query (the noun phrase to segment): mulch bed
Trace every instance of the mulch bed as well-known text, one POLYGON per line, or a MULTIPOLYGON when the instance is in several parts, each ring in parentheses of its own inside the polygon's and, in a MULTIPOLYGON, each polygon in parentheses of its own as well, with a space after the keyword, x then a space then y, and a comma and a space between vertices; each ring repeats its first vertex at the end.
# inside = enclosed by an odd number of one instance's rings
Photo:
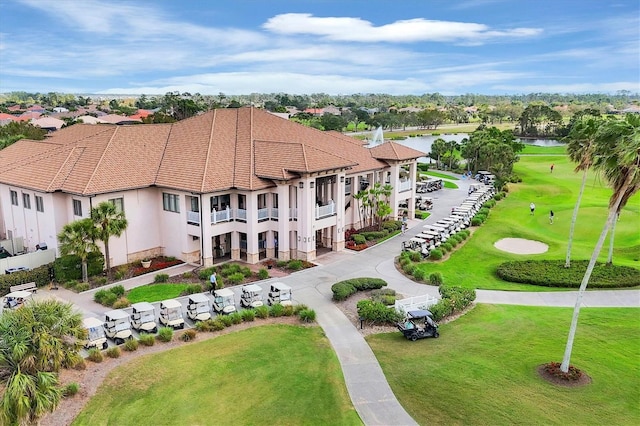
POLYGON ((536 369, 541 378, 548 382, 558 386, 569 387, 581 387, 589 384, 593 381, 587 374, 572 366, 570 366, 570 373, 568 374, 561 372, 559 363, 551 363, 539 365, 536 369))

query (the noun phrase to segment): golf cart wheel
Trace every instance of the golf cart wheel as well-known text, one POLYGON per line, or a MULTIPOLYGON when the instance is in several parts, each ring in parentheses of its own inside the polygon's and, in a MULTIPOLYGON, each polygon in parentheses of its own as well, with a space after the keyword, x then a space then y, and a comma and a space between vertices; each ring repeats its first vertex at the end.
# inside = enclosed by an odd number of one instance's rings
POLYGON ((184 329, 185 325, 185 323, 181 323, 179 327, 177 328, 181 329, 184 329))
POLYGON ((158 332, 158 328, 156 327, 152 329, 151 332, 153 334, 157 333, 158 332))
POLYGON ((108 343, 105 341, 102 345, 102 349, 105 350, 108 348, 108 343))
POLYGON ((435 332, 434 334, 434 338, 438 338, 439 336, 439 332, 435 332))
POLYGON ((124 343, 124 339, 118 338, 117 337, 114 341, 114 342, 116 345, 120 345, 124 343))
POLYGON ((418 340, 418 338, 417 334, 413 333, 415 334, 413 334, 410 336, 410 340, 416 342, 414 341, 418 340))

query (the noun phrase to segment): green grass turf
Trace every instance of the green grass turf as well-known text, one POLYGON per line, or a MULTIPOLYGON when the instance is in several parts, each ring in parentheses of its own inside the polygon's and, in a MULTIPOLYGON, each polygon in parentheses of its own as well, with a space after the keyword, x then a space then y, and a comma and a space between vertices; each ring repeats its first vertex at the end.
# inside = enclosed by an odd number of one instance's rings
POLYGON ((258 327, 218 337, 207 341, 190 343, 168 351, 139 358, 111 372, 96 394, 74 421, 73 425, 273 425, 358 425, 362 424, 350 401, 338 361, 328 341, 320 328, 276 325, 258 327))
POLYGON ((422 172, 421 174, 425 174, 431 176, 441 178, 452 180, 459 180, 459 178, 455 176, 443 173, 432 171, 430 170, 426 172, 422 172))
POLYGON ((169 284, 151 284, 135 288, 126 293, 126 297, 131 303, 135 303, 143 301, 150 302, 155 302, 177 297, 190 285, 188 284, 182 284, 173 283, 169 284))
POLYGON ((591 384, 577 388, 558 387, 541 379, 535 370, 538 365, 562 359, 573 309, 498 305, 479 305, 456 321, 440 326, 440 338, 408 342, 400 332, 372 335, 367 338, 398 400, 419 424, 452 425, 460 424, 475 425, 640 425, 640 317, 638 309, 582 308, 571 363, 584 371, 593 379, 591 384))
POLYGON ((526 155, 562 155, 566 154, 566 146, 558 146, 548 147, 529 145, 525 145, 524 150, 519 154, 526 155))
MULTIPOLYGON (((581 174, 573 173, 574 165, 566 156, 523 156, 513 169, 523 179, 523 183, 509 184, 510 190, 507 197, 496 204, 485 223, 475 231, 465 244, 452 253, 448 260, 436 263, 426 262, 417 266, 426 270, 426 276, 433 272, 441 272, 446 284, 485 289, 538 291, 556 291, 561 289, 503 282, 494 274, 499 263, 509 260, 540 259, 565 259, 570 224, 581 181, 581 174), (545 254, 529 255, 510 254, 496 249, 492 244, 503 238, 522 238, 540 241, 550 246, 545 254), (529 215, 529 205, 533 201, 536 205, 535 216, 529 215), (554 210, 554 224, 549 224, 549 210, 554 210), (549 169, 551 163, 555 164, 553 174, 549 169)), ((607 218, 608 211, 607 207, 611 191, 597 174, 591 173, 588 178, 576 225, 572 250, 572 259, 589 259, 607 218)), ((614 263, 640 268, 640 194, 636 194, 621 213, 615 232, 614 263)), ((599 261, 606 261, 608 250, 608 239, 599 257, 599 261)))
POLYGON ((447 181, 443 181, 444 188, 454 189, 458 189, 459 188, 455 183, 447 181))

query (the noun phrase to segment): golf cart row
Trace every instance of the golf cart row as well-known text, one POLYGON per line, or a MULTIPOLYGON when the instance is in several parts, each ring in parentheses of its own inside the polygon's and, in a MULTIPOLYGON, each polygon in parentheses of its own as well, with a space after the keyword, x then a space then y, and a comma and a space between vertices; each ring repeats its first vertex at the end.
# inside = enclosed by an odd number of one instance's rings
POLYGON ((431 178, 431 177, 424 181, 420 181, 416 183, 416 193, 424 193, 436 191, 441 189, 444 187, 443 180, 438 178, 431 178))
POLYGON ((31 299, 32 293, 28 291, 22 290, 18 290, 20 291, 15 291, 8 294, 3 297, 1 305, 2 310, 7 309, 16 309, 20 307, 27 301, 31 299))
POLYGON ((486 185, 492 185, 495 181, 495 175, 491 174, 489 171, 481 170, 477 172, 477 173, 474 177, 474 179, 485 184, 486 185))
MULTIPOLYGON (((115 344, 122 344, 128 339, 133 338, 133 330, 149 333, 156 333, 159 326, 181 329, 185 328, 185 320, 182 303, 174 299, 168 299, 159 303, 159 316, 156 322, 156 308, 150 302, 141 302, 133 304, 129 313, 123 309, 116 309, 105 313, 105 321, 103 322, 96 318, 84 318, 84 325, 88 332, 88 339, 83 343, 86 349, 96 347, 106 349, 107 345, 107 338, 113 340, 115 344)), ((229 314, 236 311, 234 292, 230 289, 219 289, 212 291, 213 301, 204 293, 198 293, 187 296, 186 317, 193 321, 205 321, 212 318, 212 310, 218 314, 229 314)), ((274 281, 271 285, 267 300, 268 305, 279 303, 283 305, 292 305, 291 288, 283 283, 274 281)), ((241 306, 247 308, 255 308, 263 305, 262 296, 262 288, 254 283, 242 287, 241 306)))

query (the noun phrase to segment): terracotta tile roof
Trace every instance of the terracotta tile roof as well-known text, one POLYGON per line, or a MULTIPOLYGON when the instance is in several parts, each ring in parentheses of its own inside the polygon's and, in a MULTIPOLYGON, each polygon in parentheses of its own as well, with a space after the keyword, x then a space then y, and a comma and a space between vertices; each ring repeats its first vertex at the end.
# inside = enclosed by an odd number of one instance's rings
POLYGON ((384 160, 409 160, 427 155, 425 153, 403 145, 389 141, 371 148, 372 155, 376 158, 384 160))
POLYGON ((64 121, 56 118, 50 117, 41 117, 43 118, 35 119, 31 120, 31 124, 43 128, 51 128, 60 129, 65 123, 64 121))
POLYGON ((5 113, 0 113, 0 121, 4 120, 17 121, 17 117, 13 115, 5 113))
MULTIPOLYGON (((218 109, 177 123, 122 126, 77 124, 57 131, 43 141, 22 140, 0 151, 0 182, 42 191, 59 191, 88 195, 111 192, 153 185, 198 193, 207 193, 234 188, 253 190, 274 186, 272 179, 290 179, 306 173, 349 168, 353 171, 381 169, 387 165, 373 156, 373 151, 363 147, 362 142, 335 132, 323 132, 277 117, 265 111, 247 107, 236 109, 218 109)), ((406 148, 416 157, 424 154, 406 148)))

